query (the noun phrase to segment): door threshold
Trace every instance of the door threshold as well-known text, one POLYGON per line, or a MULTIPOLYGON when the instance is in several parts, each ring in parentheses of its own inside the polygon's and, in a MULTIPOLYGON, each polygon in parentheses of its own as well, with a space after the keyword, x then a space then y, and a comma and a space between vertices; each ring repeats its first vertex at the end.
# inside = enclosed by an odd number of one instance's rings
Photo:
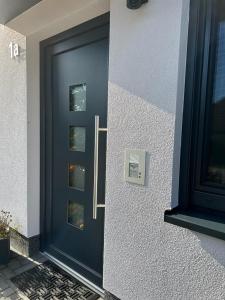
POLYGON ((42 252, 43 255, 49 260, 54 263, 58 266, 63 270, 78 280, 89 288, 95 292, 99 294, 99 296, 104 297, 105 295, 105 291, 87 279, 69 267, 55 258, 51 255, 46 252, 42 252))

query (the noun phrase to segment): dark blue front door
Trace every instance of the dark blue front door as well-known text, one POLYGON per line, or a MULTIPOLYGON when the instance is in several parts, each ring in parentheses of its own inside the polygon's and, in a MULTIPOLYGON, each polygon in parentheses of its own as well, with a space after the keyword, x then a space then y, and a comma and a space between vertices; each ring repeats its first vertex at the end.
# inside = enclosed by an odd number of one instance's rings
MULTIPOLYGON (((99 115, 100 127, 107 127, 107 97, 108 75, 108 24, 106 16, 77 27, 68 38, 69 32, 56 37, 54 42, 50 39, 50 45, 46 42, 43 46, 42 56, 45 79, 43 90, 45 102, 45 177, 44 206, 45 220, 42 220, 43 230, 42 247, 47 252, 96 284, 101 285, 102 281, 103 257, 104 213, 104 209, 99 209, 97 219, 93 218, 94 161, 95 137, 95 118, 99 115)), ((101 133, 99 140, 98 189, 98 198, 104 201, 105 187, 105 169, 106 135, 101 133)))

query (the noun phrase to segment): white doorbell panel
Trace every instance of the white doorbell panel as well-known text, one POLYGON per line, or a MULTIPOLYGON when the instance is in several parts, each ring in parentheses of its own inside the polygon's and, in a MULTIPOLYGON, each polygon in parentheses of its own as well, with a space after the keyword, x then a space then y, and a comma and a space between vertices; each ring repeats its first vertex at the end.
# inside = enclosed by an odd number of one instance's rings
POLYGON ((145 185, 145 170, 146 152, 142 150, 125 150, 125 181, 141 185, 145 185))

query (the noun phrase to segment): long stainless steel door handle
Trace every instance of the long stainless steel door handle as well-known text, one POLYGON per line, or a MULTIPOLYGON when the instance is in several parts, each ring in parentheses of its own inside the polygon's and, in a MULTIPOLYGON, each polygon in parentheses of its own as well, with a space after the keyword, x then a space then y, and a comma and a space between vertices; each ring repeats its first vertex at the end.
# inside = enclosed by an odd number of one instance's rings
POLYGON ((97 220, 97 209, 99 208, 103 208, 106 206, 103 204, 98 204, 98 169, 99 151, 99 132, 107 132, 107 128, 99 128, 99 117, 97 114, 95 117, 95 136, 94 155, 94 176, 93 195, 93 219, 97 220))

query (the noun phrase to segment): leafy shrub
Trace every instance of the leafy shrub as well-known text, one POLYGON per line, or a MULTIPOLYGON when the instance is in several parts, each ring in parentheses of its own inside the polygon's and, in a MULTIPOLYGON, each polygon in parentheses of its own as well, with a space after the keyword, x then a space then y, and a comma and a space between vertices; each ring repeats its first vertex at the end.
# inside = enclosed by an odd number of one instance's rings
POLYGON ((2 210, 1 209, 0 216, 0 239, 4 239, 9 237, 10 229, 10 224, 12 221, 12 216, 9 212, 2 210))

